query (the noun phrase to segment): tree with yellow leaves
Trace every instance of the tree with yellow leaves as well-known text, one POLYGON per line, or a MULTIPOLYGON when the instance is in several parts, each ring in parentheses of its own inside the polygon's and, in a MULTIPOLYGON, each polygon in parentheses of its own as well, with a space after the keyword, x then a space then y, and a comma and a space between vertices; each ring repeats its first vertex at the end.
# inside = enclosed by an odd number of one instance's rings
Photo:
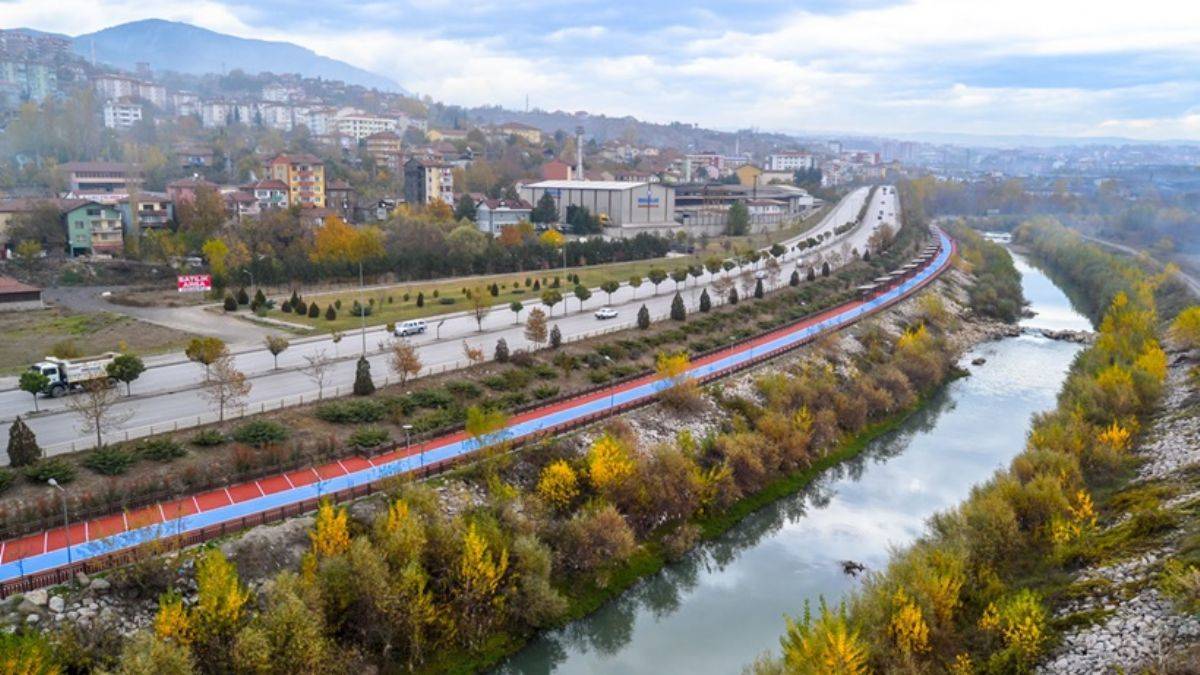
POLYGON ((929 628, 920 607, 902 588, 898 588, 893 598, 894 610, 888 628, 888 634, 899 652, 908 660, 929 652, 929 628))
POLYGON ((153 622, 154 635, 159 639, 173 642, 182 645, 190 645, 192 638, 192 631, 187 609, 184 605, 180 594, 172 590, 159 597, 159 608, 153 622))
POLYGON ((348 526, 348 512, 343 508, 335 507, 329 500, 323 500, 318 507, 314 528, 310 533, 312 551, 318 559, 337 556, 345 552, 350 547, 350 538, 348 526))
POLYGON ((314 263, 331 265, 346 264, 359 264, 383 253, 383 240, 382 233, 378 228, 370 227, 355 228, 336 216, 329 216, 315 232, 312 246, 309 256, 314 263))
POLYGON ((229 562, 219 548, 210 548, 200 559, 196 567, 197 601, 189 613, 189 622, 192 628, 193 644, 199 662, 215 672, 227 671, 236 634, 244 618, 244 612, 251 596, 250 592, 241 585, 235 566, 229 562))
POLYGON ((43 635, 35 631, 25 631, 18 633, 3 631, 0 635, 0 673, 18 675, 57 675, 64 671, 58 663, 53 650, 43 635))
POLYGON ((507 417, 502 410, 477 406, 471 406, 467 411, 465 426, 465 430, 469 437, 475 441, 476 449, 490 448, 499 445, 504 437, 504 431, 508 422, 507 417))
POLYGON ((999 637, 1004 645, 1003 649, 1012 660, 1026 668, 1035 663, 1047 638, 1046 611, 1038 595, 1029 589, 1022 589, 1015 594, 988 605, 978 623, 979 628, 999 637))
POLYGON ((539 237, 539 241, 544 245, 548 247, 557 249, 562 247, 565 242, 565 237, 558 230, 552 229, 548 229, 539 237))
POLYGON ((806 602, 803 618, 799 621, 787 617, 787 631, 781 640, 786 671, 798 675, 864 675, 868 672, 867 651, 857 632, 849 627, 844 606, 839 606, 837 610, 831 610, 822 598, 818 616, 814 619, 806 602))
POLYGON ((1200 306, 1191 306, 1180 312, 1173 321, 1170 328, 1171 337, 1187 349, 1194 349, 1200 346, 1200 306))
POLYGON ((634 463, 624 445, 616 438, 610 434, 605 434, 596 440, 591 446, 587 455, 588 477, 591 484, 596 491, 602 494, 611 494, 613 490, 621 485, 634 471, 634 463))
POLYGON ((1132 435, 1131 430, 1121 425, 1118 421, 1114 420, 1109 426, 1102 429, 1097 436, 1097 440, 1104 446, 1116 453, 1122 453, 1127 450, 1130 446, 1132 435))
POLYGON ((548 504, 559 511, 567 511, 579 493, 578 480, 575 472, 566 461, 561 459, 547 465, 542 471, 537 486, 537 494, 548 504))
POLYGON ((501 592, 501 583, 508 569, 508 551, 502 548, 498 555, 493 554, 486 539, 472 522, 464 534, 460 559, 456 571, 455 604, 459 614, 459 625, 469 646, 474 647, 488 634, 491 626, 500 620, 504 604, 504 597, 501 592))
POLYGON ((676 408, 694 408, 700 401, 699 387, 694 379, 687 374, 691 364, 685 351, 675 353, 660 352, 656 358, 656 374, 668 385, 660 393, 660 397, 663 401, 676 408))
POLYGON ((376 521, 376 538, 393 568, 399 568, 411 562, 418 561, 425 547, 426 539, 424 524, 417 515, 413 513, 407 501, 401 497, 389 505, 388 512, 376 521))

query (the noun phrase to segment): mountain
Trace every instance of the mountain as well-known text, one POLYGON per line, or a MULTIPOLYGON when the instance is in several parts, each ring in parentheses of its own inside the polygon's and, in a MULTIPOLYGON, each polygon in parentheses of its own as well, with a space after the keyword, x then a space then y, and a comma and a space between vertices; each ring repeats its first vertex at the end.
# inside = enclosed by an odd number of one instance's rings
POLYGON ((276 73, 298 73, 304 76, 331 79, 392 92, 404 92, 403 88, 391 79, 328 57, 321 56, 310 50, 291 43, 242 38, 220 33, 179 22, 151 19, 122 24, 73 38, 73 50, 84 57, 115 66, 131 70, 140 62, 149 63, 154 70, 167 70, 190 74, 220 73, 238 69, 254 74, 265 71, 276 73))

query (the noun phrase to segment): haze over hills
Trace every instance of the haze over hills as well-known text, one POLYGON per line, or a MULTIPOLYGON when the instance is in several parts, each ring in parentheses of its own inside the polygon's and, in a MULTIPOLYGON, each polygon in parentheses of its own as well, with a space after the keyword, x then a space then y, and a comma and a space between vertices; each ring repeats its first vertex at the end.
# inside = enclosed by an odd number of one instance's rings
POLYGON ((395 92, 405 92, 394 80, 325 56, 291 43, 242 38, 209 30, 184 23, 155 19, 150 19, 122 24, 72 38, 74 51, 87 58, 95 57, 97 61, 132 70, 140 62, 147 62, 154 70, 166 70, 198 75, 241 69, 248 72, 298 73, 305 76, 341 80, 348 83, 395 92))

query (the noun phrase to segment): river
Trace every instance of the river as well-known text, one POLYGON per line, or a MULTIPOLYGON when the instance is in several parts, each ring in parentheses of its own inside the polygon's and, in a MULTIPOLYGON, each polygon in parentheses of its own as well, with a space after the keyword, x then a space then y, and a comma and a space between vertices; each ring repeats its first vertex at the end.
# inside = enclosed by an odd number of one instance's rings
MULTIPOLYGON (((736 673, 766 650, 777 653, 786 615, 800 615, 806 599, 815 605, 821 596, 835 602, 857 582, 842 572, 840 560, 855 560, 875 570, 886 564, 890 550, 907 545, 923 531, 927 518, 964 500, 972 486, 987 479, 1022 449, 1031 414, 1052 407, 1068 368, 1080 345, 1026 335, 983 344, 964 356, 962 364, 972 375, 952 382, 898 429, 874 441, 859 457, 828 472, 807 489, 752 514, 721 537, 643 581, 590 616, 543 635, 500 667, 500 673, 736 673), (979 355, 987 359, 982 366, 969 365, 979 355)), ((1022 320, 1022 326, 1057 329, 1091 329, 1088 320, 1073 309, 1066 295, 1040 271, 1018 258, 1024 292, 1036 316, 1022 320)))

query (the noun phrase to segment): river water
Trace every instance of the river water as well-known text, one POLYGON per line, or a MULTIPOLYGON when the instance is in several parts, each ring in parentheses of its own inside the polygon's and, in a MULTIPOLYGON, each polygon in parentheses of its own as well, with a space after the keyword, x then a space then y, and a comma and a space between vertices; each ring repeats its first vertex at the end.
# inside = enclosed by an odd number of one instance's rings
MULTIPOLYGON (((736 673, 766 650, 777 653, 786 615, 800 615, 806 599, 814 604, 822 597, 834 602, 857 583, 841 571, 840 560, 855 560, 874 570, 885 566, 890 549, 905 546, 922 532, 927 518, 964 500, 972 486, 987 479, 1022 449, 1031 414, 1050 408, 1079 345, 1026 335, 979 345, 960 364, 972 374, 948 385, 922 410, 896 430, 874 441, 858 458, 830 471, 806 490, 752 514, 720 538, 703 545, 685 559, 648 578, 594 614, 540 637, 500 667, 501 673, 736 673), (981 366, 969 365, 979 355, 988 360, 981 366)), ((1018 258, 1024 292, 1036 315, 1021 322, 1024 327, 1089 330, 1089 320, 1074 310, 1066 296, 1040 271, 1018 258)))

